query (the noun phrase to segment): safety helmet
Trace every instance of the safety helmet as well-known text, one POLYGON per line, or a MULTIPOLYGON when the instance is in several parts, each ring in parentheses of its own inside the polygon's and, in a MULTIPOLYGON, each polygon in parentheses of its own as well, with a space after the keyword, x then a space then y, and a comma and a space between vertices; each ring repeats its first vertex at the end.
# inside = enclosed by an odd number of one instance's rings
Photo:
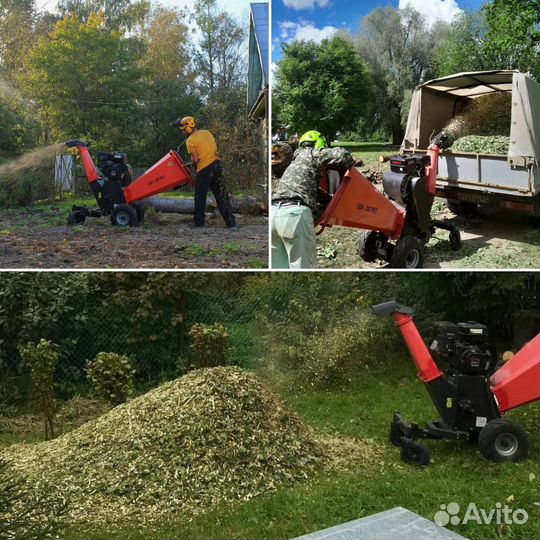
POLYGON ((185 133, 191 134, 196 126, 195 118, 191 116, 186 116, 188 117, 183 117, 180 122, 180 128, 181 130, 187 132, 185 133))
POLYGON ((312 130, 303 134, 300 139, 299 144, 300 147, 308 147, 323 148, 327 147, 327 143, 325 138, 319 131, 312 130))

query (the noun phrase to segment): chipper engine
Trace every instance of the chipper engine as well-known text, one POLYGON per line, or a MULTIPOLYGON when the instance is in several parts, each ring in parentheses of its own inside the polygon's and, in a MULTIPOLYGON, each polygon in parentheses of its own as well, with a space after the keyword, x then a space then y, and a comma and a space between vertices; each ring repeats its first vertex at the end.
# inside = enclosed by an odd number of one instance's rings
POLYGON ((99 209, 93 210, 80 206, 73 206, 67 221, 68 225, 82 224, 87 217, 95 217, 110 216, 112 225, 119 226, 135 226, 141 224, 144 219, 144 210, 137 202, 154 195, 185 185, 192 181, 192 174, 177 152, 171 151, 152 167, 136 180, 132 181, 131 167, 125 154, 117 152, 99 152, 98 157, 98 165, 95 165, 89 152, 87 143, 79 140, 73 140, 65 143, 68 148, 77 148, 79 152, 88 182, 97 202, 99 209))
POLYGON ((383 175, 383 186, 384 194, 380 191, 356 169, 352 168, 345 175, 339 187, 317 223, 321 227, 318 235, 327 227, 335 225, 362 229, 358 243, 358 252, 362 259, 372 263, 378 259, 388 262, 391 267, 412 269, 422 267, 425 256, 424 247, 437 228, 450 230, 450 245, 453 250, 458 250, 461 246, 460 231, 449 222, 432 220, 430 215, 435 195, 438 158, 441 142, 439 138, 435 138, 430 146, 426 155, 398 156, 390 160, 391 171, 383 175))
POLYGON ((401 449, 401 457, 404 462, 424 466, 430 463, 429 449, 415 441, 422 439, 456 439, 477 442, 481 454, 489 460, 497 462, 510 461, 521 461, 527 457, 528 447, 528 433, 518 424, 502 416, 508 411, 540 399, 540 333, 535 337, 501 367, 497 366, 496 354, 488 343, 488 332, 484 325, 473 322, 460 323, 436 322, 437 337, 429 350, 421 337, 413 320, 413 310, 394 301, 372 306, 374 314, 380 316, 390 315, 400 330, 418 370, 418 377, 423 381, 438 412, 440 418, 424 427, 414 423, 407 423, 398 412, 394 413, 390 431, 390 442, 401 449), (444 372, 439 369, 432 356, 431 351, 447 366, 444 372))

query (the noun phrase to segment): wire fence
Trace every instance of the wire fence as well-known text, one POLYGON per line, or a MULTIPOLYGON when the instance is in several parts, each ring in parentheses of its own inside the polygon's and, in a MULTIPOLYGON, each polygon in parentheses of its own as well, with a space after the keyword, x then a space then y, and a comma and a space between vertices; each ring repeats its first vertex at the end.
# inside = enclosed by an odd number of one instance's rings
MULTIPOLYGON (((221 291, 211 293, 190 293, 179 295, 178 312, 171 311, 155 316, 142 316, 138 300, 128 300, 117 306, 103 309, 103 304, 96 303, 96 312, 92 313, 93 307, 87 307, 90 313, 81 325, 77 317, 59 322, 51 332, 50 339, 59 346, 60 360, 55 373, 55 381, 58 397, 64 401, 78 394, 85 394, 91 389, 86 374, 86 363, 101 352, 113 352, 127 356, 136 371, 136 385, 142 391, 168 380, 174 379, 185 372, 191 354, 189 331, 194 324, 221 324, 228 330, 230 345, 228 357, 231 364, 247 368, 253 367, 262 350, 254 315, 260 308, 256 300, 243 298, 242 289, 228 286, 221 291)), ((13 387, 25 384, 18 351, 19 344, 14 343, 0 371, 6 385, 11 379, 13 387)), ((0 400, 15 394, 24 395, 27 390, 14 388, 12 392, 4 386, 0 400)))

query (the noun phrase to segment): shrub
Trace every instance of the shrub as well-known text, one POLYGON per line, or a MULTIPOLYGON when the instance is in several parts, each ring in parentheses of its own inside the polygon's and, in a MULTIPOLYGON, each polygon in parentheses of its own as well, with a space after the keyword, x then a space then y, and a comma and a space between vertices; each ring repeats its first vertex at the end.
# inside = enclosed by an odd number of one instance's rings
POLYGON ((55 370, 59 360, 59 355, 56 344, 42 338, 37 345, 32 344, 28 344, 19 349, 23 366, 29 368, 32 384, 33 395, 37 398, 40 411, 44 418, 45 437, 48 439, 54 437, 55 396, 53 378, 55 370))
POLYGON ((229 333, 225 327, 218 323, 210 325, 202 324, 196 324, 192 326, 189 333, 191 340, 190 348, 192 352, 191 367, 197 369, 208 367, 215 367, 227 364, 230 350, 230 337, 229 333))
POLYGON ((111 403, 115 406, 125 402, 133 390, 133 378, 135 371, 131 366, 130 362, 127 356, 111 353, 102 352, 97 354, 94 360, 88 361, 86 368, 87 374, 97 394, 111 403))

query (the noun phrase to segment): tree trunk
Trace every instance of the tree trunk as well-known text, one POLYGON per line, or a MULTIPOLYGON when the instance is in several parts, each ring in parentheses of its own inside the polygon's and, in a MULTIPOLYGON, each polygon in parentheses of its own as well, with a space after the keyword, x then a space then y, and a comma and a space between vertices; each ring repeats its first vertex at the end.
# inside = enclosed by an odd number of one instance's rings
MULTIPOLYGON (((144 208, 154 208, 160 212, 167 213, 194 214, 194 199, 169 198, 154 196, 137 203, 144 208)), ((259 215, 265 213, 267 209, 265 204, 257 200, 257 198, 252 196, 238 197, 231 196, 231 204, 233 212, 259 215)), ((206 212, 212 212, 217 208, 214 199, 207 199, 206 212)))

